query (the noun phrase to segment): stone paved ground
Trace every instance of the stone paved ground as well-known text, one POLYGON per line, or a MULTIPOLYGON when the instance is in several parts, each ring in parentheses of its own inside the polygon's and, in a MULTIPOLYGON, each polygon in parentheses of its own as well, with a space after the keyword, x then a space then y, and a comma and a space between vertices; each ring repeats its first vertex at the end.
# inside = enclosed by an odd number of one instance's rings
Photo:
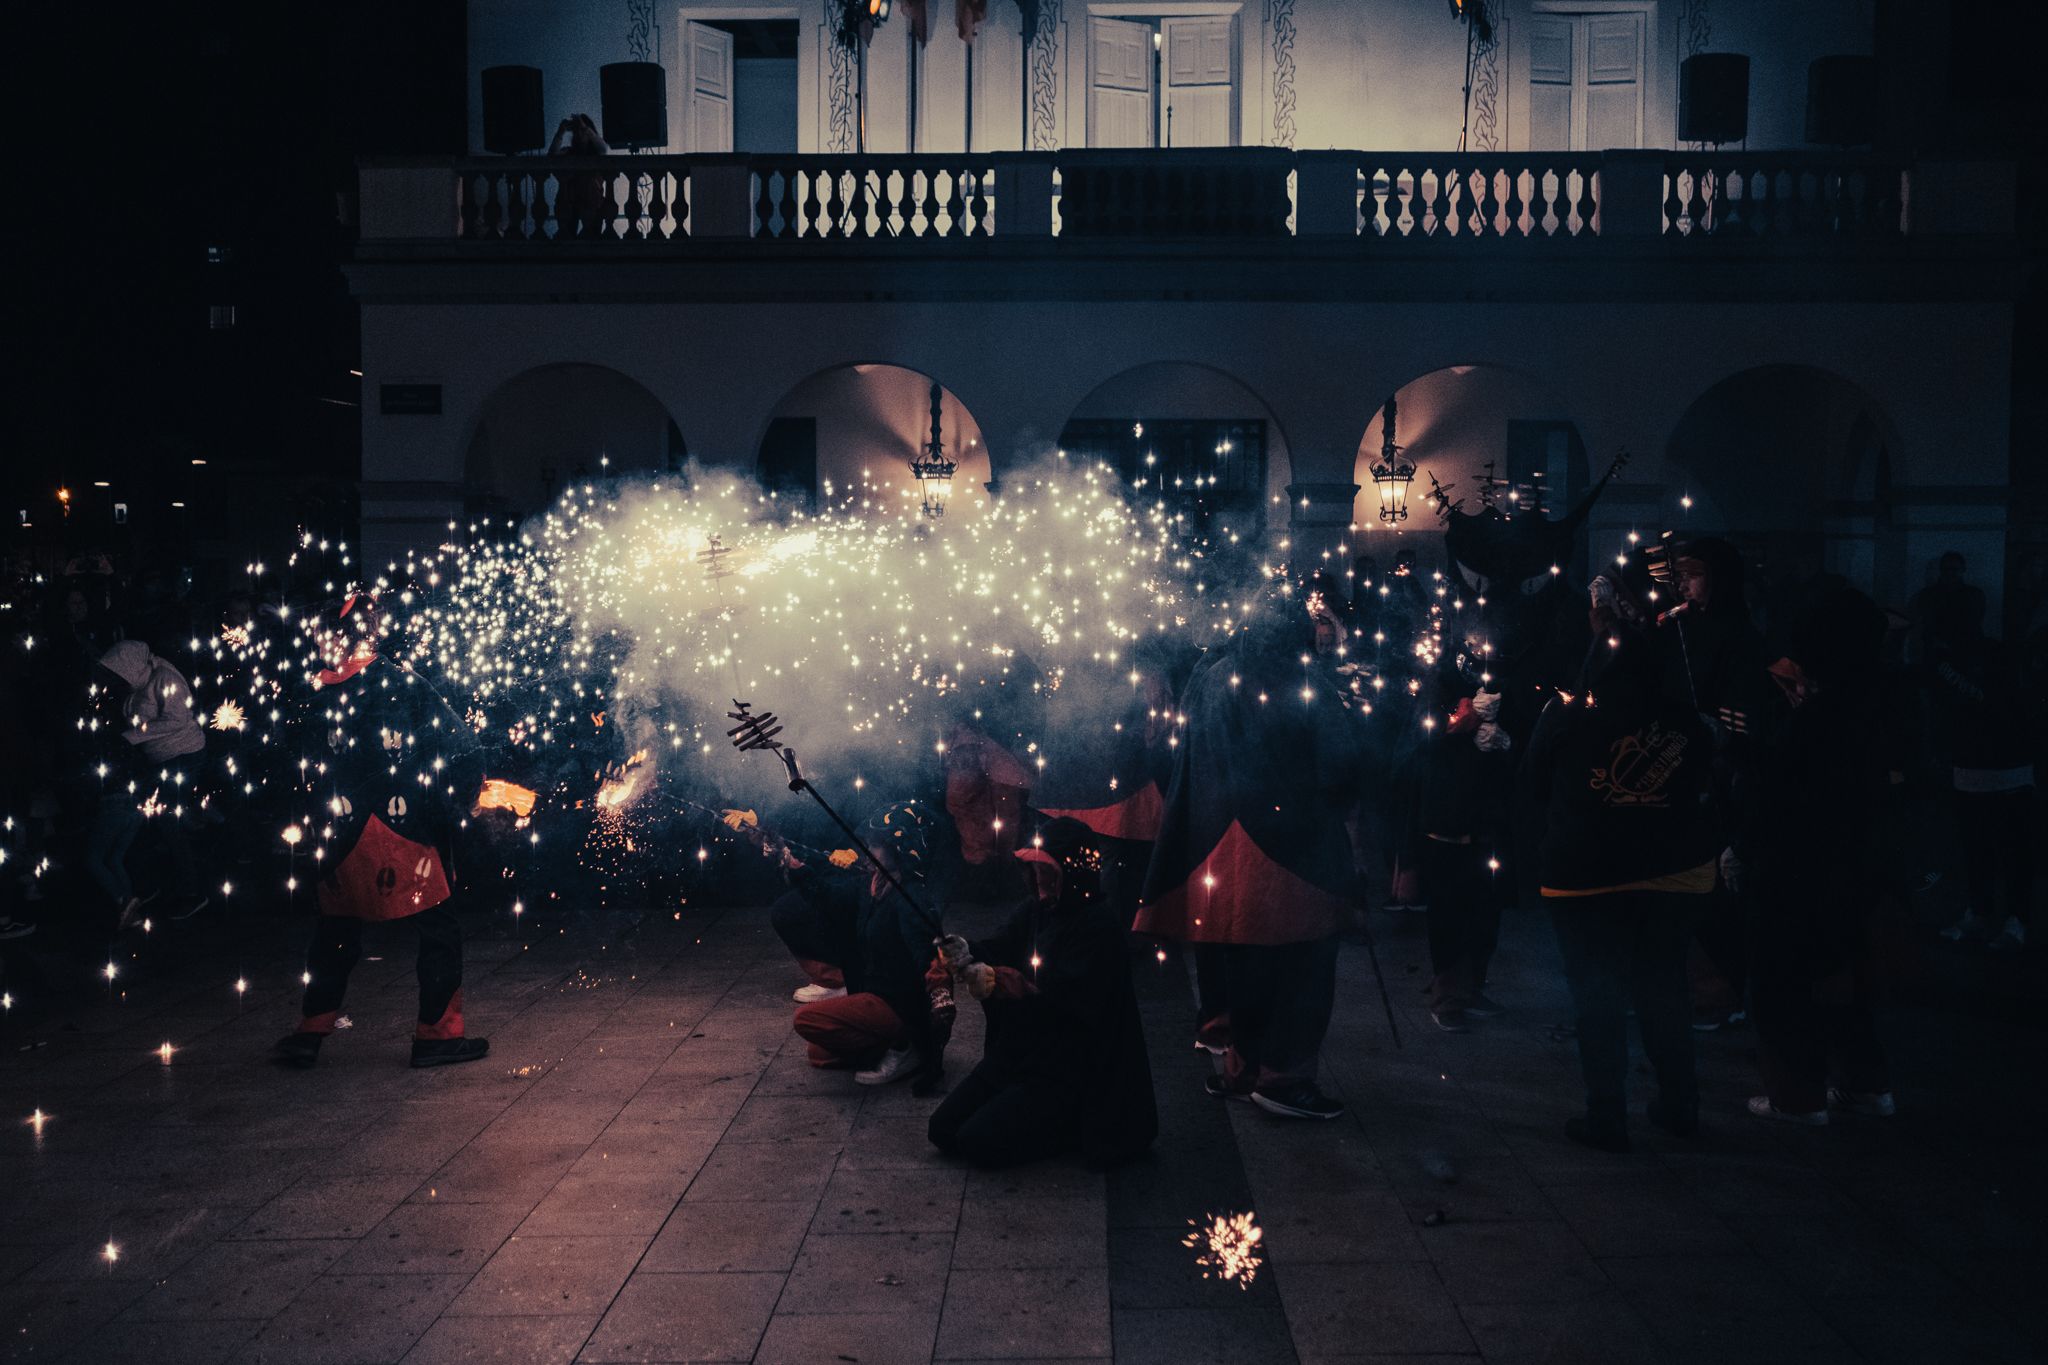
MULTIPOLYGON (((1703 1040, 1711 1131, 1696 1145, 1653 1141, 1629 1158, 1582 1152, 1559 1133, 1577 1095, 1572 1048, 1548 1035, 1565 1010, 1548 934, 1529 916, 1512 921, 1495 986, 1514 1013, 1480 1034, 1436 1034, 1420 1009, 1420 923, 1377 917, 1408 1046, 1395 1052, 1360 948, 1349 947, 1326 1075, 1352 1111, 1336 1125, 1287 1125, 1199 1093, 1206 1063, 1188 1047, 1186 981, 1147 958, 1140 967, 1165 1132, 1156 1160, 1106 1176, 1060 1165, 989 1175, 950 1167, 922 1139, 929 1102, 808 1069, 786 1028, 795 975, 757 908, 652 924, 618 940, 541 925, 471 944, 470 1021, 494 1043, 486 1063, 415 1074, 401 1065, 411 1004, 410 942, 374 939, 349 1004, 355 1023, 312 1074, 279 1074, 257 1060, 291 1018, 297 925, 279 926, 246 961, 211 949, 96 1007, 10 1033, 0 1067, 0 1356, 89 1362, 838 1361, 1334 1361, 2021 1362, 2048 1352, 2043 1296, 2043 1034, 2031 1016, 1995 1023, 1972 993, 1999 965, 1950 958, 1952 1008, 1900 1008, 1885 1019, 1901 1073, 1902 1117, 1812 1132, 1759 1125, 1737 1113, 1751 1086, 1748 1034, 1703 1040), (1255 1208, 1271 1261, 1247 1290, 1201 1278, 1181 1240, 1190 1217, 1255 1208)), ((955 1046, 958 1069, 977 1051, 970 1010, 955 1046)))

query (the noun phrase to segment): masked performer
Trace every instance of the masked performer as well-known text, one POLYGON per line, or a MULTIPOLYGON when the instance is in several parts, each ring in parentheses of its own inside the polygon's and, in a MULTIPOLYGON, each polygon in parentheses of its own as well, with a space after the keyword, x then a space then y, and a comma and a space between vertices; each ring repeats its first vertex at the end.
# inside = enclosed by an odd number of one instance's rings
POLYGON ((1338 934, 1349 918, 1354 888, 1353 854, 1344 816, 1356 799, 1361 771, 1359 730, 1329 673, 1314 662, 1310 619, 1297 595, 1277 590, 1253 607, 1244 628, 1196 668, 1182 701, 1185 726, 1136 930, 1198 945, 1217 945, 1230 1024, 1223 1074, 1209 1079, 1211 1094, 1250 1100, 1278 1116, 1333 1119, 1344 1111, 1315 1084, 1318 1054, 1334 1007, 1338 934))
MULTIPOLYGON (((791 940, 800 956, 830 944, 843 984, 842 993, 812 1000, 796 1009, 792 1027, 806 1041, 812 1066, 855 1069, 858 1084, 883 1085, 919 1074, 934 1075, 943 1042, 933 1020, 934 1001, 925 979, 937 926, 931 913, 912 903, 880 872, 864 861, 843 875, 801 866, 789 870, 793 888, 804 908, 786 907, 777 928, 790 940, 789 924, 803 920, 800 934, 791 940)), ((903 802, 869 818, 862 839, 891 874, 909 888, 921 884, 930 861, 931 819, 919 802, 903 802)))
POLYGON ((1121 919, 1109 907, 1102 880, 1102 857, 1093 835, 1078 821, 1062 818, 1045 827, 1039 845, 1018 852, 1032 878, 1033 895, 996 936, 970 943, 954 935, 943 940, 944 965, 986 1008, 985 1056, 933 1114, 927 1131, 936 1147, 991 1168, 1070 1153, 1104 1166, 1142 1154, 1157 1136, 1157 1113, 1121 919))
POLYGON ((315 715, 326 753, 306 766, 307 780, 318 801, 307 831, 321 875, 316 887, 320 915, 307 961, 307 982, 299 1028, 276 1043, 273 1059, 301 1069, 316 1065, 324 1038, 335 1029, 349 974, 358 960, 365 922, 409 919, 418 933, 419 1008, 410 1064, 423 1067, 477 1060, 488 1052, 488 1040, 464 1035, 461 929, 452 904, 449 872, 454 836, 482 790, 481 772, 469 730, 420 676, 380 655, 381 624, 376 602, 359 592, 329 611, 316 629, 320 657, 315 667, 315 715))

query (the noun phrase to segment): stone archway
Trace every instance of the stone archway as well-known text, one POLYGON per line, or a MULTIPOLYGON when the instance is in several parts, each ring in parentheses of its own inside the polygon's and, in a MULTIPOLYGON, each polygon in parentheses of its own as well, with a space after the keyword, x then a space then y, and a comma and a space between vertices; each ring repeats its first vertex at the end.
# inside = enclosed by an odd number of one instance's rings
POLYGON ((680 430, 661 401, 637 380, 603 365, 562 362, 530 369, 499 384, 481 406, 464 455, 465 500, 469 514, 518 518, 541 510, 568 484, 584 478, 659 471, 679 467, 687 453, 680 430))

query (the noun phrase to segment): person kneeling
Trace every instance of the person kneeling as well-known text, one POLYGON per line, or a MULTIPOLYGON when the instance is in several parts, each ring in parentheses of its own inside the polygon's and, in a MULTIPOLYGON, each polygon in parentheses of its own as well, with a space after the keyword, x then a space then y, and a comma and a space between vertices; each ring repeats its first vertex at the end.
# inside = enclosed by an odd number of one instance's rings
POLYGON ((1079 821, 1059 819, 1045 827, 1038 846, 1017 852, 1034 879, 1034 894, 996 937, 971 944, 952 934, 942 941, 943 964, 985 1005, 985 1056, 932 1115, 927 1133, 935 1146, 986 1167, 1012 1165, 1048 1156, 1074 1154, 1098 1165, 1112 1164, 1144 1153, 1158 1134, 1156 1105, 1123 935, 1102 895, 1100 853, 1079 821))
POLYGON ((882 866, 869 866, 866 881, 847 876, 793 874, 794 891, 807 901, 817 920, 845 938, 842 992, 803 1004, 794 1013, 793 1028, 808 1046, 809 1062, 818 1068, 855 1068, 857 1083, 877 1086, 935 1070, 940 1046, 933 1027, 931 1000, 923 975, 932 931, 923 912, 889 880, 921 882, 927 857, 927 818, 918 803, 904 802, 873 816, 862 834, 882 866))

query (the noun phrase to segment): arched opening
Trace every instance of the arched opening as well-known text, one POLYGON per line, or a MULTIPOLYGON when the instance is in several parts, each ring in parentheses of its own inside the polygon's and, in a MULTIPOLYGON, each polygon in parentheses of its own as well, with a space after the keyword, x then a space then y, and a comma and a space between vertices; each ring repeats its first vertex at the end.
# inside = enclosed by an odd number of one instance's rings
POLYGON ((1884 599, 1907 589, 1902 540, 1892 527, 1890 473, 1900 456, 1895 430, 1877 403, 1860 386, 1828 369, 1781 363, 1744 370, 1715 384, 1686 408, 1666 447, 1670 465, 1684 481, 1688 525, 1728 537, 1761 572, 1764 595, 1783 594, 1822 573, 1836 574, 1884 599))
POLYGON ((687 454, 681 432, 660 400, 637 381, 605 366, 564 362, 527 371, 501 384, 483 404, 465 455, 466 504, 469 514, 518 518, 546 507, 566 484, 590 477, 679 468, 687 454))
POLYGON ((756 453, 756 477, 774 497, 805 511, 860 488, 863 478, 914 513, 921 507, 920 491, 910 466, 933 440, 933 397, 938 399, 937 436, 944 458, 957 464, 946 516, 971 515, 983 505, 990 467, 979 425, 958 398, 930 377, 910 368, 887 364, 850 364, 823 371, 800 382, 773 408, 756 453))
POLYGON ((1292 463, 1286 437, 1268 405, 1246 385, 1220 370, 1184 362, 1157 362, 1134 367, 1099 383, 1073 410, 1062 429, 1059 446, 1072 459, 1091 459, 1114 466, 1134 489, 1158 497, 1183 517, 1188 534, 1221 542, 1231 534, 1250 542, 1272 525, 1282 525, 1292 463))
POLYGON ((1435 533, 1441 529, 1432 491, 1442 489, 1449 502, 1470 513, 1492 505, 1510 513, 1540 511, 1560 515, 1589 485, 1589 461, 1579 429, 1559 398, 1544 382, 1507 367, 1481 364, 1444 367, 1409 381, 1381 403, 1366 428, 1356 452, 1354 480, 1360 487, 1353 515, 1362 533, 1435 533), (1415 466, 1414 480, 1406 492, 1406 519, 1388 519, 1390 498, 1375 484, 1371 472, 1386 450, 1391 415, 1392 438, 1402 457, 1415 466))

